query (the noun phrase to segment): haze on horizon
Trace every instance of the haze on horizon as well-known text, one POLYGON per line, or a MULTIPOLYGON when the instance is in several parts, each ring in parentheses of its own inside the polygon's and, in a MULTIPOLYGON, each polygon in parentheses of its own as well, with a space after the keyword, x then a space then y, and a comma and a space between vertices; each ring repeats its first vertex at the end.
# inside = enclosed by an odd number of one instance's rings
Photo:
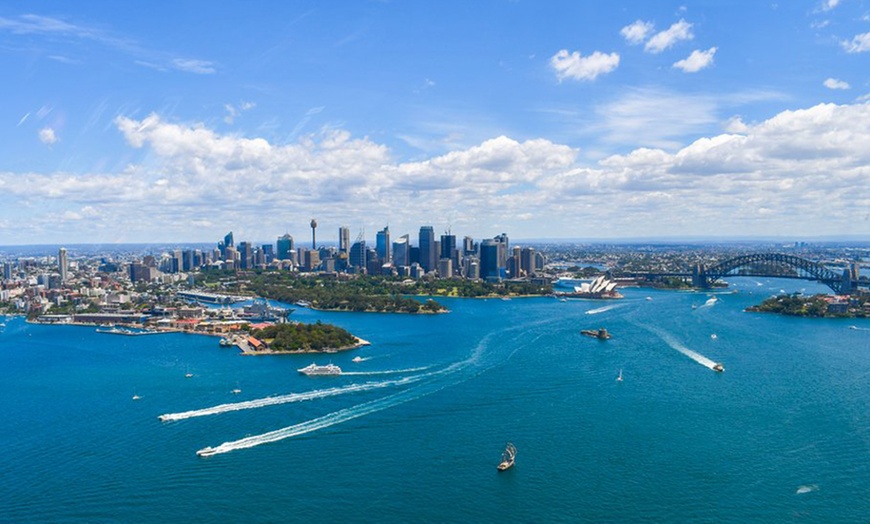
POLYGON ((318 237, 330 242, 341 225, 371 237, 387 224, 394 235, 415 234, 422 224, 480 238, 504 232, 514 238, 867 238, 870 234, 870 6, 869 0, 815 0, 803 2, 612 2, 605 4, 557 1, 271 3, 217 5, 199 0, 151 4, 83 4, 54 1, 10 2, 0 6, 0 66, 4 73, 4 103, 0 108, 0 244, 209 242, 232 230, 238 239, 273 239, 288 231, 300 241, 310 237, 309 219, 318 218, 318 237))

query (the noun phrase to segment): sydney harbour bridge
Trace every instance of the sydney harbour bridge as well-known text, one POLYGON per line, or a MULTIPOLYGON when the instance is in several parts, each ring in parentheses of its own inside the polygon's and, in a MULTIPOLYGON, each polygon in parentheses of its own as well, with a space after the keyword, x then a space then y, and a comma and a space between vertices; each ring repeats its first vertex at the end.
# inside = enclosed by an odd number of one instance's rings
MULTIPOLYGON (((708 267, 703 264, 696 265, 691 272, 666 272, 624 273, 623 276, 656 280, 670 277, 691 278, 692 285, 697 288, 710 288, 720 279, 726 276, 772 277, 801 279, 822 282, 837 294, 847 294, 857 289, 859 278, 857 272, 848 269, 838 272, 816 262, 793 255, 777 253, 756 253, 734 257, 708 267)), ((861 280, 861 285, 866 287, 867 281, 861 280)))

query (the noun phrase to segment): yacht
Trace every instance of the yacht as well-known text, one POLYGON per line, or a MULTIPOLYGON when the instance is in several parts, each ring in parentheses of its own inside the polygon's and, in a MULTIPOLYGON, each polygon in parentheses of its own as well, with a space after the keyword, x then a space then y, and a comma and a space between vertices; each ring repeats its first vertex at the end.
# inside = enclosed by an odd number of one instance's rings
POLYGON ((326 365, 318 365, 313 363, 308 366, 298 369, 298 372, 307 375, 328 375, 330 376, 339 375, 343 372, 340 367, 331 363, 326 365))
POLYGON ((516 449, 512 443, 508 443, 503 453, 501 462, 498 464, 497 469, 500 471, 504 471, 510 468, 514 465, 515 461, 516 453, 516 449))

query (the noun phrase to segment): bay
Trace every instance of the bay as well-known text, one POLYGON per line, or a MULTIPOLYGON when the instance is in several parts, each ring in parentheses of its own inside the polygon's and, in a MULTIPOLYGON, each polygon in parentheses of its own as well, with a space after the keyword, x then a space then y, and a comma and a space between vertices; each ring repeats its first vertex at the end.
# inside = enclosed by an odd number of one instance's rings
POLYGON ((32 325, 10 317, 0 332, 0 450, 0 521, 122 522, 325 521, 359 522, 632 521, 703 522, 789 521, 856 522, 870 516, 870 323, 865 320, 801 319, 743 312, 744 308, 781 291, 825 292, 820 285, 797 280, 733 278, 731 292, 714 294, 626 289, 622 300, 610 302, 541 298, 472 300, 444 299, 450 314, 422 316, 317 312, 299 308, 295 320, 334 322, 373 344, 344 354, 243 357, 209 337, 177 334, 130 337, 95 333, 92 328, 32 325), (338 364, 347 373, 339 377, 305 377, 295 370, 313 362, 338 364), (495 467, 508 440, 519 449, 515 468, 498 474, 495 467), (579 330, 606 327, 614 336, 605 343, 579 334, 579 330), (157 417, 206 409, 218 412, 163 422, 157 417), (227 443, 229 452, 199 457, 197 450, 227 443), (724 374, 706 368, 704 359, 725 364, 724 374), (249 437, 256 446, 236 449, 233 443, 249 437), (281 440, 259 437, 286 427, 281 440))

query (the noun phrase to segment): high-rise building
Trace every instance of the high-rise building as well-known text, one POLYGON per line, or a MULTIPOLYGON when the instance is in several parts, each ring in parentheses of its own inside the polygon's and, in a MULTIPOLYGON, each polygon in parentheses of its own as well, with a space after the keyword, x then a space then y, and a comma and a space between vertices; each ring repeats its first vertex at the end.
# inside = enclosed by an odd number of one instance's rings
POLYGON ((463 256, 472 255, 476 253, 476 247, 473 238, 469 236, 465 236, 463 240, 463 256))
POLYGON ((244 270, 252 268, 253 264, 252 256, 253 252, 253 247, 250 242, 244 241, 240 242, 238 250, 239 256, 239 268, 244 270))
POLYGON ((360 270, 365 270, 367 266, 366 256, 367 252, 365 242, 364 240, 360 240, 352 244, 349 255, 349 265, 353 268, 360 270))
POLYGON ((440 259, 450 259, 454 258, 454 252, 456 249, 456 236, 448 233, 449 234, 441 235, 440 246, 440 259))
POLYGON ((401 237, 395 242, 392 245, 392 258, 395 266, 399 267, 402 266, 410 266, 410 250, 409 235, 406 234, 401 237))
POLYGON ((529 276, 535 276, 537 272, 536 269, 536 264, 535 249, 531 247, 522 248, 521 255, 521 270, 525 272, 529 276))
POLYGON ((227 247, 235 247, 233 235, 232 231, 230 231, 224 238, 224 246, 227 247))
POLYGON ((452 259, 448 258, 440 258, 438 265, 438 274, 440 278, 453 278, 453 270, 452 259))
POLYGON ((480 244, 480 278, 487 280, 497 280, 500 278, 499 251, 501 246, 500 242, 494 239, 484 239, 480 244))
POLYGON ((433 226, 421 226, 419 233, 420 264, 426 272, 436 269, 435 267, 437 256, 435 249, 435 236, 433 226))
POLYGON ((65 282, 68 277, 69 264, 67 251, 65 248, 61 247, 58 254, 58 269, 60 276, 61 282, 65 282))
POLYGON ((350 250, 350 231, 349 227, 339 227, 339 252, 341 253, 348 254, 350 250))
POLYGON ((277 239, 277 260, 291 260, 290 252, 295 249, 294 240, 292 236, 288 233, 277 239))
POLYGON ((391 248, 389 227, 387 226, 382 230, 377 232, 376 241, 376 251, 378 258, 382 264, 388 263, 391 259, 391 248))
POLYGON ((7 262, 3 264, 3 275, 5 280, 11 280, 12 278, 12 272, 13 268, 11 262, 7 262))

